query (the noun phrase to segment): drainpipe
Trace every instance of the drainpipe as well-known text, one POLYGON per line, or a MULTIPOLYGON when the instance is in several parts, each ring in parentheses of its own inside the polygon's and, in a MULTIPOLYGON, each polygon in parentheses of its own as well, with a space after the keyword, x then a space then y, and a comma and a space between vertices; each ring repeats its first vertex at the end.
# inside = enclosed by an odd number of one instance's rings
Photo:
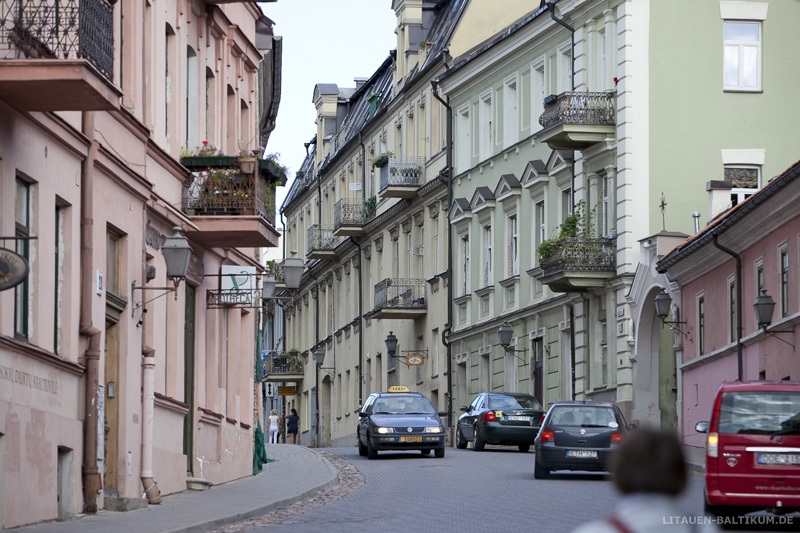
POLYGON ((737 325, 737 336, 736 340, 737 346, 737 359, 738 381, 743 381, 743 349, 741 341, 743 329, 742 304, 742 286, 741 282, 742 276, 742 264, 741 257, 733 251, 722 245, 718 241, 718 237, 715 233, 713 236, 713 243, 715 247, 734 258, 736 263, 736 303, 737 325))
POLYGON ((82 118, 82 132, 90 142, 88 154, 82 163, 81 176, 81 232, 80 236, 81 258, 80 321, 79 334, 88 339, 88 346, 84 354, 85 362, 85 413, 83 443, 83 460, 82 471, 84 504, 83 511, 89 513, 97 513, 97 497, 102 487, 98 463, 98 423, 99 366, 101 351, 102 331, 93 325, 93 297, 92 293, 94 265, 93 246, 92 240, 93 232, 94 169, 98 146, 94 137, 94 112, 84 112, 82 118))
MULTIPOLYGON (((147 498, 149 504, 161 504, 161 493, 154 479, 153 460, 153 455, 155 384, 155 349, 143 344, 142 349, 142 364, 143 372, 142 403, 143 407, 142 426, 142 463, 141 480, 144 491, 143 497, 147 498)), ((141 335, 144 339, 144 330, 141 335)))
MULTIPOLYGON (((360 410, 363 404, 363 381, 364 377, 363 370, 363 271, 362 267, 363 263, 362 250, 360 243, 351 236, 350 240, 359 250, 358 300, 359 337, 358 341, 359 343, 358 370, 359 374, 358 379, 359 386, 358 393, 358 405, 360 410)), ((365 146, 363 142, 362 132, 359 132, 359 144, 362 154, 362 175, 361 179, 362 183, 362 197, 366 197, 366 157, 365 146)))
POLYGON ((575 402, 576 396, 576 372, 575 365, 576 367, 575 350, 575 324, 574 305, 571 303, 566 303, 569 311, 570 335, 570 360, 571 386, 571 400, 575 402))
MULTIPOLYGON (((431 83, 433 96, 446 107, 446 163, 447 195, 447 218, 448 222, 447 241, 447 321, 441 335, 442 341, 446 348, 448 365, 447 376, 447 397, 448 427, 453 428, 453 382, 452 377, 454 368, 452 362, 452 348, 448 338, 450 332, 452 328, 452 311, 453 277, 452 233, 450 217, 450 208, 452 201, 453 164, 452 159, 452 109, 449 103, 449 96, 446 101, 438 95, 438 79, 433 79, 431 83)), ((443 55, 443 62, 446 55, 443 55)))

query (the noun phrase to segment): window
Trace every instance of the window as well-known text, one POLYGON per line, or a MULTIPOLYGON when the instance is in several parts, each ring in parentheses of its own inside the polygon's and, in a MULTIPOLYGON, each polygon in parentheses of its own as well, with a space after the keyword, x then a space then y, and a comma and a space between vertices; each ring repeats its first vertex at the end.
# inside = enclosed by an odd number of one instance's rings
MULTIPOLYGON (((31 210, 31 185, 17 177, 16 184, 15 223, 16 253, 28 260, 30 254, 29 239, 31 231, 31 220, 30 216, 31 210)), ((31 275, 15 287, 15 335, 26 339, 29 335, 29 321, 30 307, 29 296, 31 275)))
POLYGON ((557 90, 559 94, 563 92, 572 90, 572 65, 571 48, 570 43, 565 43, 558 48, 558 67, 557 90))
POLYGON ((464 172, 469 168, 471 151, 470 144, 470 123, 469 110, 468 106, 465 106, 457 111, 457 117, 458 125, 457 129, 458 133, 457 142, 457 161, 458 173, 464 172))
POLYGON ((724 89, 738 91, 757 91, 761 89, 761 22, 745 21, 725 21, 723 29, 724 47, 724 89))
POLYGON ((613 178, 606 176, 601 179, 602 190, 601 207, 601 234, 605 237, 610 237, 614 229, 612 221, 613 221, 613 212, 612 214, 613 202, 612 198, 613 190, 613 178))
POLYGON ((760 166, 725 165, 724 170, 724 180, 731 183, 732 187, 731 192, 731 206, 737 205, 756 192, 760 187, 761 176, 760 173, 760 166))
POLYGON ((763 263, 760 259, 756 265, 756 297, 760 295, 762 290, 765 290, 764 271, 763 267, 763 263))
POLYGON ((107 234, 107 256, 105 282, 107 291, 117 295, 120 295, 119 284, 119 236, 110 231, 107 234))
MULTIPOLYGON (((596 32, 596 38, 594 54, 594 72, 595 76, 594 83, 594 90, 598 91, 602 91, 607 88, 609 77, 606 71, 606 67, 607 63, 606 58, 606 35, 605 28, 603 27, 596 32)), ((604 23, 601 19, 600 24, 604 23)))
POLYGON ((705 352, 705 308, 704 295, 700 295, 697 300, 697 309, 698 331, 698 354, 702 356, 705 352))
POLYGON ((438 274, 441 271, 440 266, 440 262, 439 233, 439 216, 435 217, 433 223, 434 229, 434 244, 433 242, 434 250, 434 273, 438 274))
POLYGON ((519 130, 518 119, 518 101, 517 80, 516 76, 506 80, 504 84, 504 134, 503 143, 505 149, 517 143, 519 130))
POLYGON ((493 280, 492 277, 492 231, 491 224, 485 224, 482 229, 483 250, 482 273, 483 287, 491 285, 493 280))
POLYGON ((492 117, 493 113, 491 93, 489 92, 481 96, 480 101, 480 120, 479 159, 482 161, 488 159, 492 154, 492 117))
POLYGON ((572 196, 572 190, 568 188, 561 191, 561 222, 564 222, 572 213, 573 209, 572 196))
POLYGON ((197 126, 198 110, 198 93, 197 89, 198 79, 198 59, 194 50, 189 46, 187 49, 187 72, 185 101, 186 105, 186 114, 185 135, 187 147, 194 147, 200 144, 197 138, 198 124, 197 126))
POLYGON ((787 246, 783 246, 780 250, 780 305, 781 317, 785 317, 788 315, 789 285, 789 255, 787 246))
POLYGON ((460 294, 462 296, 468 293, 469 287, 469 262, 470 258, 469 239, 469 235, 465 236, 462 236, 460 240, 461 247, 460 254, 460 277, 461 279, 460 294))
POLYGON ((518 274, 518 246, 517 223, 517 218, 516 213, 507 217, 507 266, 508 264, 507 275, 510 277, 518 274))
POLYGON ((54 353, 59 354, 60 350, 63 320, 62 322, 62 299, 64 291, 64 276, 65 278, 64 266, 66 261, 65 242, 66 237, 64 232, 66 221, 65 219, 67 207, 63 205, 57 205, 55 213, 55 245, 54 268, 54 277, 53 282, 54 292, 53 296, 54 300, 54 353))
POLYGON ((533 264, 537 265, 539 261, 538 256, 538 248, 546 239, 546 230, 545 207, 544 199, 535 203, 535 225, 534 229, 535 233, 535 240, 533 264))
POLYGON ((531 124, 532 122, 532 132, 540 130, 539 119, 544 111, 544 101, 546 88, 545 67, 544 59, 542 58, 535 63, 531 68, 532 76, 532 103, 531 107, 532 111, 531 124))
POLYGON ((439 347, 439 329, 432 329, 432 337, 434 349, 431 359, 431 377, 437 377, 439 374, 440 354, 439 347))

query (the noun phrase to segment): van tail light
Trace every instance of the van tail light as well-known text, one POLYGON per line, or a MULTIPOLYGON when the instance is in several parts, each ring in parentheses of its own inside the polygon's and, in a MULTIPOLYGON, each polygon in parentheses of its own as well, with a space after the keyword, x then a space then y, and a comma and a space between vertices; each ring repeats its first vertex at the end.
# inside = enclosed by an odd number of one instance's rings
POLYGON ((707 442, 707 454, 709 457, 718 458, 718 432, 708 433, 707 442))
POLYGON ((611 444, 620 444, 622 439, 622 433, 617 432, 613 432, 611 436, 611 444))
POLYGON ((554 433, 551 429, 546 429, 541 431, 540 438, 541 443, 554 442, 554 433))
POLYGON ((497 421, 497 417, 493 411, 488 411, 484 414, 483 418, 483 422, 493 422, 497 421))

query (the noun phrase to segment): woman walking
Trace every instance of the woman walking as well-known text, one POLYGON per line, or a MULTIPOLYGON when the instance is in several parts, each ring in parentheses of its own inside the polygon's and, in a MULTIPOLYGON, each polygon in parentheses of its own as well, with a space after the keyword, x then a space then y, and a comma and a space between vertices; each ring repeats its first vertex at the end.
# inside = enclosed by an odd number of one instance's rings
POLYGON ((287 422, 287 433, 291 435, 291 443, 296 445, 299 422, 299 417, 295 408, 291 408, 291 415, 286 416, 287 422))
POLYGON ((268 418, 268 443, 279 443, 279 434, 280 432, 279 419, 277 415, 277 411, 274 409, 270 412, 270 416, 268 418))

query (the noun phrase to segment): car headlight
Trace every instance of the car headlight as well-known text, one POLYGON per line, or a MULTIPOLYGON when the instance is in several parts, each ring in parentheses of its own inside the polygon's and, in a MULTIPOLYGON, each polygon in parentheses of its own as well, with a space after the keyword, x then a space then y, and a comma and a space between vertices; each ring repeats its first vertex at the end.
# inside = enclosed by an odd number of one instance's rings
POLYGON ((438 427, 425 427, 424 430, 425 433, 442 433, 444 428, 436 426, 438 427))
POLYGON ((387 434, 394 433, 394 428, 388 427, 380 427, 376 428, 377 433, 382 434, 387 434))

